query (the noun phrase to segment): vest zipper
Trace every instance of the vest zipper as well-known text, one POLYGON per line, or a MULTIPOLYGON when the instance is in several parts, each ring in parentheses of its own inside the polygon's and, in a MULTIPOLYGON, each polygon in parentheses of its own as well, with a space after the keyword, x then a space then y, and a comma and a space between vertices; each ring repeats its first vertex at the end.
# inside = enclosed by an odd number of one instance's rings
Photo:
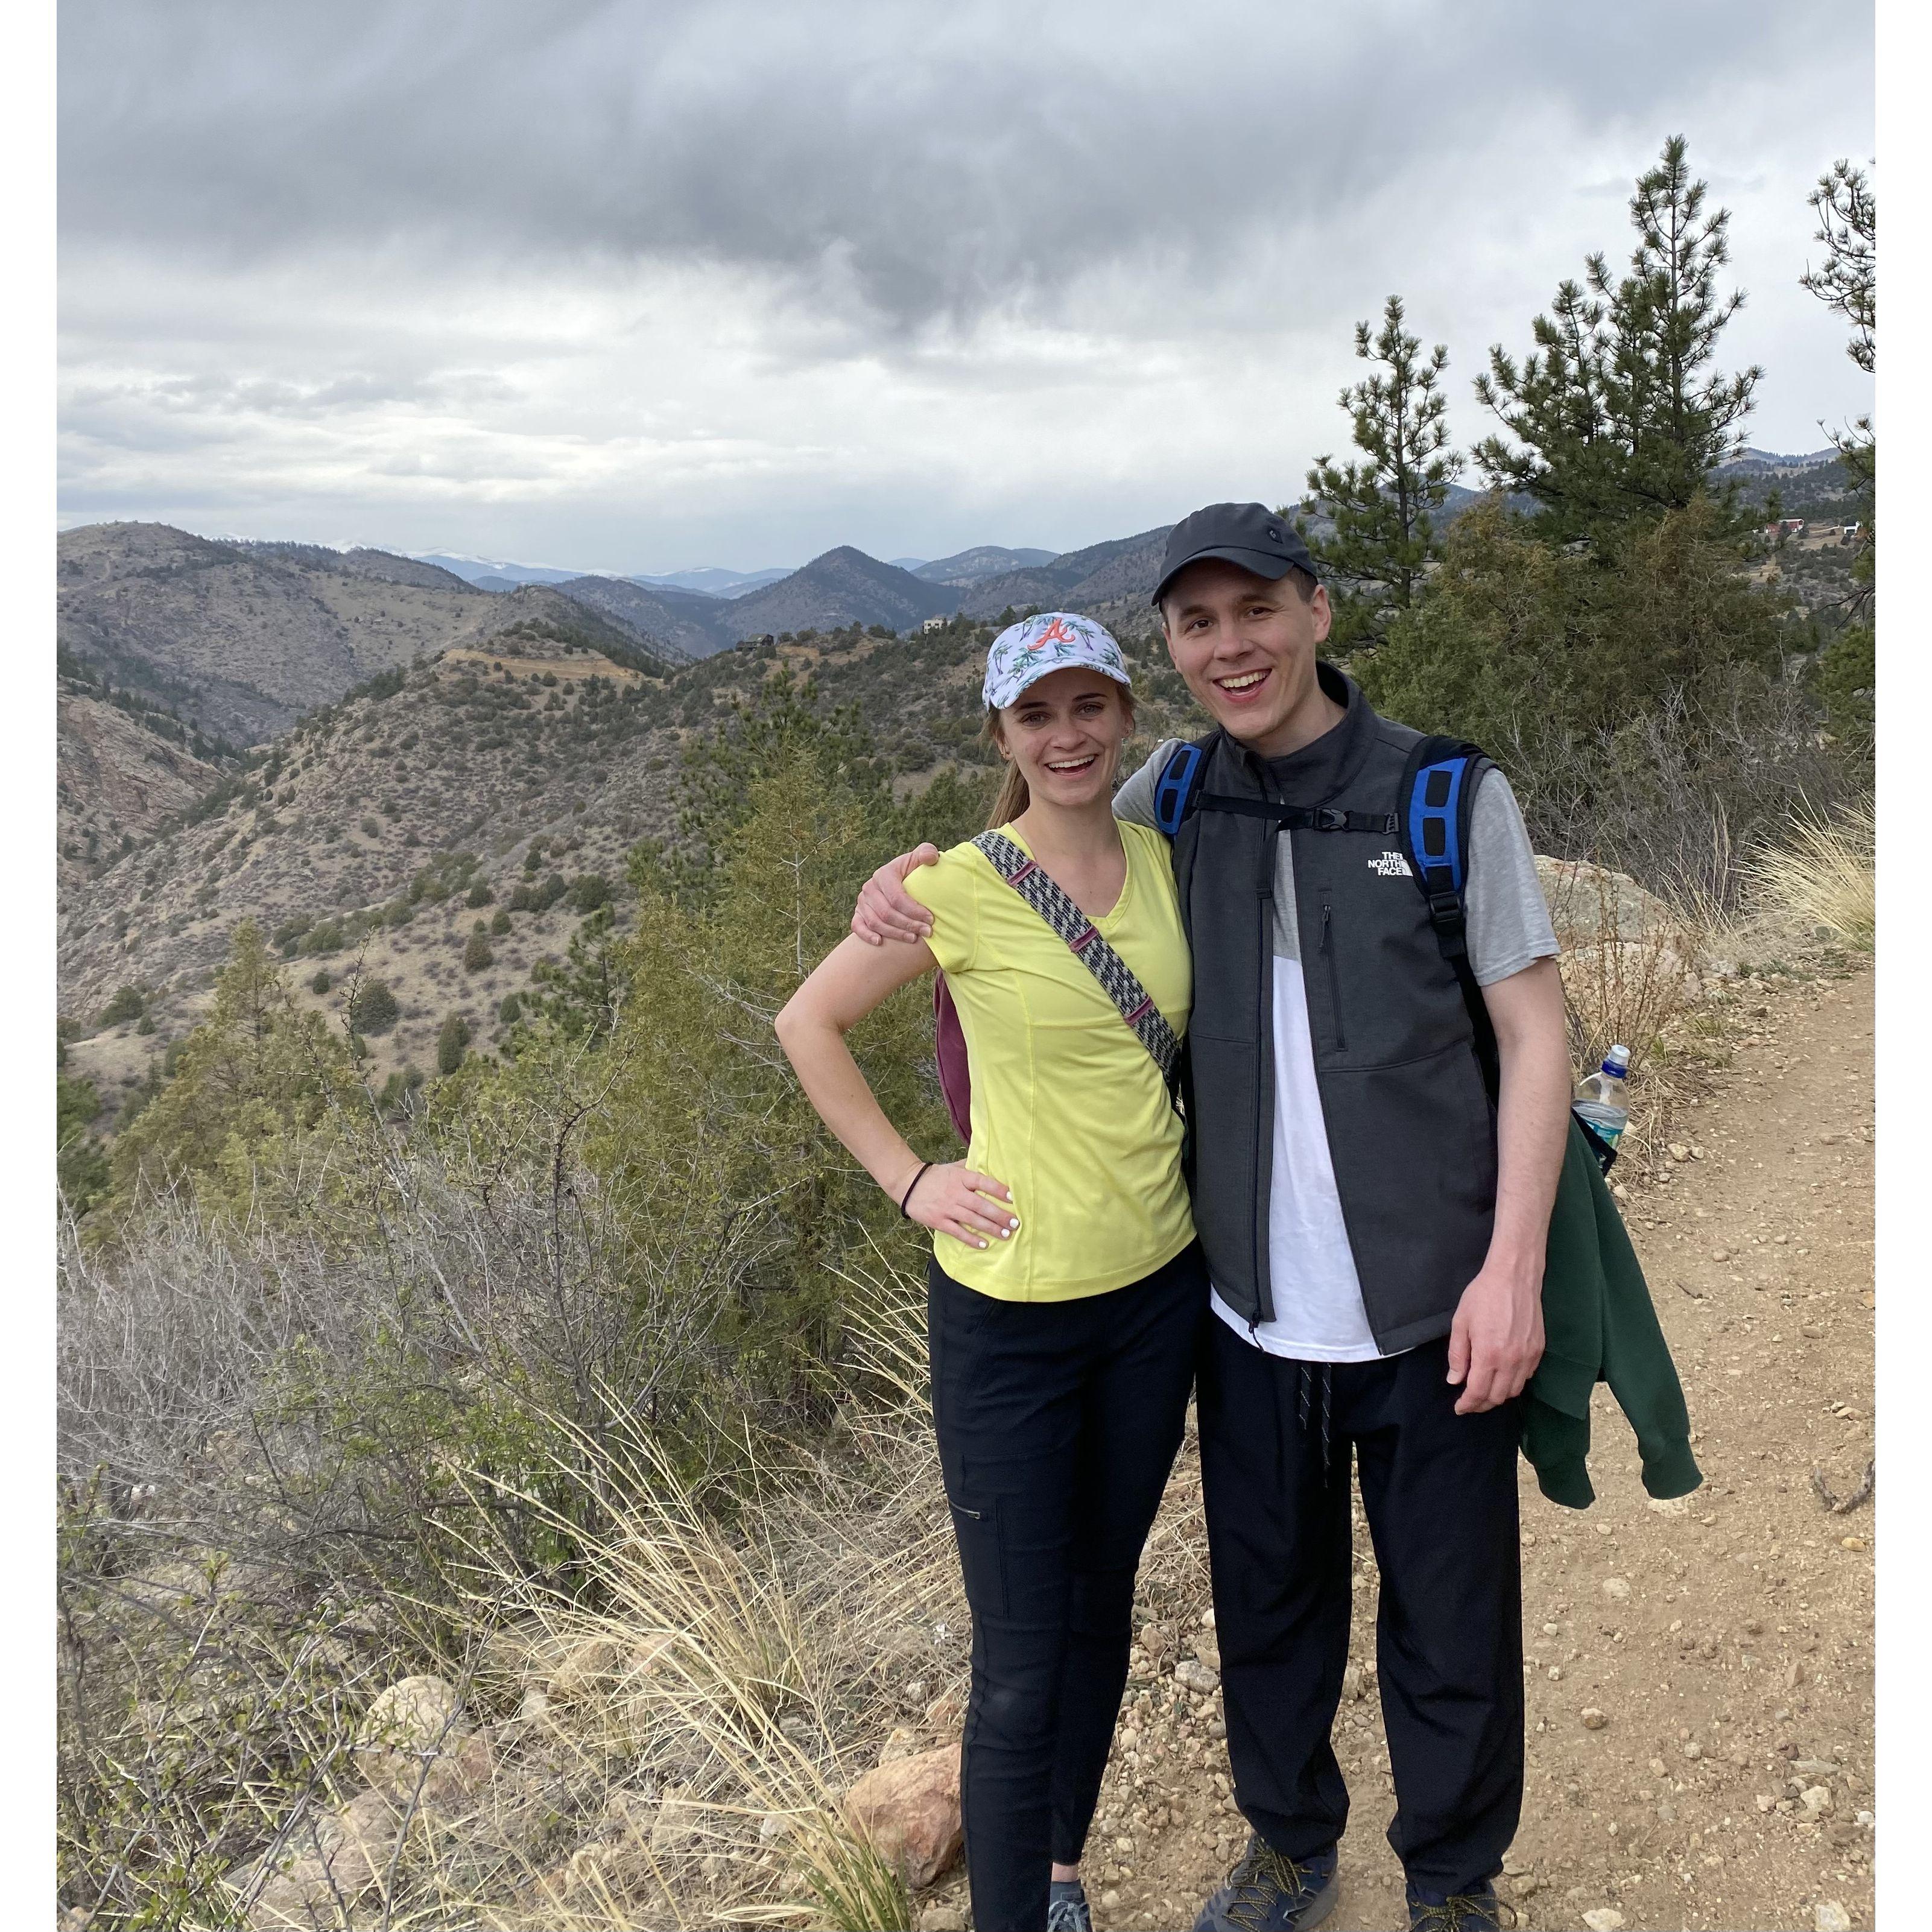
POLYGON ((1334 1022, 1336 1050, 1346 1052, 1346 1039, 1342 1007, 1338 968, 1335 952, 1331 943, 1331 904, 1324 903, 1320 950, 1325 959, 1334 1022))
MULTIPOLYGON (((1272 993, 1274 880, 1280 831, 1278 823, 1264 830, 1262 841, 1263 867, 1258 903, 1260 965, 1257 988, 1257 1046, 1268 1042, 1268 1063, 1272 1070, 1273 996, 1272 993)), ((1261 1204, 1264 1197, 1262 1162, 1270 1150, 1264 1147, 1259 1085, 1257 1081, 1251 1152, 1256 1185, 1256 1206, 1251 1216, 1251 1244, 1257 1315, 1261 1312, 1264 1266, 1262 1227, 1264 1217, 1261 1204)), ((1271 1280, 1268 1296, 1269 1311, 1272 1315, 1271 1280)), ((1271 1190, 1272 1176, 1270 1172, 1268 1186, 1271 1190)))

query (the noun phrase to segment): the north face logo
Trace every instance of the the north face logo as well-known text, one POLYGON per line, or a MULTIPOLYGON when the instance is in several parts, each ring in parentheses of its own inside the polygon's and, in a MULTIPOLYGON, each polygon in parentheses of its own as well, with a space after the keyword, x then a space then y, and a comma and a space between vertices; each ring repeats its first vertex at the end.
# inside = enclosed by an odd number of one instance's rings
POLYGON ((1367 861, 1370 869, 1382 876, 1413 878, 1412 869, 1404 855, 1399 852, 1386 851, 1378 857, 1367 861))

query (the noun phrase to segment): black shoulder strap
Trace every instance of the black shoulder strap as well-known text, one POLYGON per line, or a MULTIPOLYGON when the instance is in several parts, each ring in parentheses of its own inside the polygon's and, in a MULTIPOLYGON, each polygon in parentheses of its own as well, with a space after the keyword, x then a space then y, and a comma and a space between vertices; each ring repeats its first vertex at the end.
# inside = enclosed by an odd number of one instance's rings
POLYGON ((1474 794, 1490 762, 1478 747, 1466 741, 1444 736, 1424 736, 1410 751, 1400 794, 1399 827, 1404 854, 1425 901, 1440 949, 1456 974, 1474 1029, 1477 1056, 1492 1102, 1499 1090, 1499 1070, 1493 1027, 1468 956, 1465 890, 1474 794))

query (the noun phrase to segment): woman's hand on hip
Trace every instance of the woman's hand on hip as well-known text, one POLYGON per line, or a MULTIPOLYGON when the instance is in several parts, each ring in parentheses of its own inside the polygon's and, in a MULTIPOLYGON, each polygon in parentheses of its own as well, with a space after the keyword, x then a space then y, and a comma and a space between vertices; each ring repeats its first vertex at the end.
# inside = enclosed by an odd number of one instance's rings
POLYGON ((970 1246, 985 1249, 992 1240, 1010 1238, 1019 1228, 1018 1218, 1011 1212, 1011 1194, 1005 1184, 957 1162, 932 1165, 920 1175, 904 1204, 904 1211, 913 1220, 935 1232, 951 1236, 970 1246))

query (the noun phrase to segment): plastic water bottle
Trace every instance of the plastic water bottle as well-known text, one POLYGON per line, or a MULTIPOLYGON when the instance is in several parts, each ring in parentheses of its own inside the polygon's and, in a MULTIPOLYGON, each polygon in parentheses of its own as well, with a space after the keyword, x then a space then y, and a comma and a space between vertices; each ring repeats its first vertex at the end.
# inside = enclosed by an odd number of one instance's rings
POLYGON ((1627 1080, 1630 1054, 1627 1046, 1612 1045, 1601 1064, 1600 1071, 1582 1080, 1576 1088, 1573 1109, 1607 1145, 1615 1148, 1628 1123, 1627 1080))

